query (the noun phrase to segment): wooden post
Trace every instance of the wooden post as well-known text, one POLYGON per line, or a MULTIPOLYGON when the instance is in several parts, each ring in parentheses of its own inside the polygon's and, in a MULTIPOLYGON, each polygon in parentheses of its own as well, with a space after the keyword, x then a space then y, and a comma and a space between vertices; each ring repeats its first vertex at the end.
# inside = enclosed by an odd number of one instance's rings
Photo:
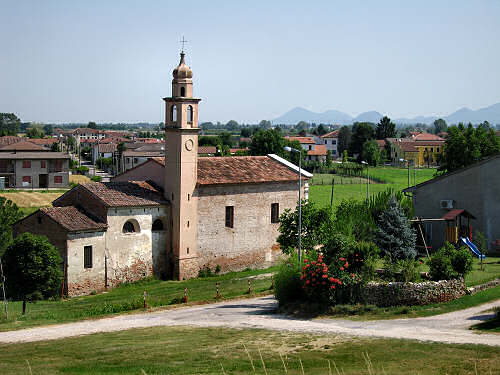
POLYGON ((184 290, 184 303, 187 303, 187 286, 184 290))
POLYGON ((418 224, 418 225, 420 233, 421 234, 424 245, 427 255, 428 258, 430 258, 430 257, 427 247, 424 235, 422 230, 421 223, 420 221, 418 224))
POLYGON ((251 292, 251 282, 249 278, 248 280, 248 293, 250 296, 251 292))
POLYGON ((220 298, 221 296, 219 292, 219 282, 216 282, 216 298, 220 298))
POLYGON ((144 291, 143 298, 143 302, 144 308, 147 308, 146 299, 147 293, 145 289, 144 291))

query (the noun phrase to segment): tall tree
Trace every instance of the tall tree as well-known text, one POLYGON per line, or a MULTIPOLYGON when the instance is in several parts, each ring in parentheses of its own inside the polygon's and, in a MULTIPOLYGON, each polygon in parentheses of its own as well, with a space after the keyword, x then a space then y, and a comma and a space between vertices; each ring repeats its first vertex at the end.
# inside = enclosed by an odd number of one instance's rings
POLYGON ((239 126, 238 122, 235 121, 235 120, 232 120, 228 121, 228 122, 225 127, 229 130, 234 130, 238 128, 239 126))
POLYGON ((13 113, 0 113, 0 136, 16 136, 19 131, 21 123, 19 118, 13 113))
POLYGON ((27 129, 26 134, 27 137, 30 138, 36 139, 43 138, 45 135, 42 125, 37 123, 33 123, 30 125, 32 126, 27 129))
POLYGON ((271 122, 268 120, 262 120, 261 122, 260 120, 259 127, 265 129, 270 129, 272 126, 271 122))
POLYGON ((437 134, 441 133, 442 132, 446 132, 448 127, 446 121, 440 118, 440 119, 435 120, 433 123, 434 129, 434 133, 437 134))
POLYGON ((486 130, 482 127, 475 128, 470 124, 466 127, 461 123, 457 126, 448 127, 448 135, 444 147, 443 155, 441 162, 440 171, 450 172, 468 166, 486 157, 500 153, 500 142, 493 129, 486 130))
POLYGON ((43 126, 43 130, 46 135, 52 135, 53 133, 53 126, 49 124, 47 124, 43 126))
POLYGON ((94 122, 89 122, 87 126, 87 128, 93 129, 97 129, 97 124, 94 122))
POLYGON ((279 132, 273 129, 266 130, 260 130, 253 135, 251 142, 249 146, 249 150, 251 155, 261 155, 274 154, 283 155, 283 148, 285 144, 285 140, 284 139, 279 132))
POLYGON ((23 233, 21 236, 17 237, 11 245, 6 250, 4 256, 5 271, 7 294, 11 297, 23 301, 23 314, 25 314, 27 301, 48 298, 56 295, 60 289, 62 280, 62 260, 58 250, 51 244, 45 236, 38 236, 27 233, 23 233))
POLYGON ((376 127, 376 138, 380 140, 388 138, 392 138, 396 136, 395 124, 391 122, 390 118, 386 116, 382 117, 376 127))
POLYGON ((23 215, 17 205, 11 201, 3 197, 0 197, 0 255, 1 257, 5 249, 12 241, 12 226, 17 220, 21 219, 23 215))
POLYGON ((337 146, 339 155, 343 154, 345 150, 348 150, 351 142, 351 139, 352 135, 350 127, 346 126, 344 126, 340 128, 338 136, 338 142, 337 146))
POLYGON ((362 148, 364 143, 369 140, 374 139, 375 134, 374 125, 368 122, 358 122, 353 125, 352 132, 352 136, 350 145, 349 149, 351 154, 358 154, 359 158, 361 157, 362 148))
POLYGON ((366 141, 363 145, 362 152, 362 159, 372 166, 377 166, 380 162, 380 154, 379 147, 376 141, 374 140, 368 140, 370 141, 366 141))

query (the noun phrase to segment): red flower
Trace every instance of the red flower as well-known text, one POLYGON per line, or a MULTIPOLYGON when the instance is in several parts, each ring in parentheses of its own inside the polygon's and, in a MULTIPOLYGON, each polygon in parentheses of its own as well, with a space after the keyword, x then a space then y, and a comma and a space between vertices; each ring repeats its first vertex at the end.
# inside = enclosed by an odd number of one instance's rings
POLYGON ((358 257, 358 254, 356 252, 355 256, 358 257))
POLYGON ((330 289, 331 287, 331 289, 335 289, 335 285, 331 285, 330 289))
POLYGON ((344 271, 344 267, 340 267, 340 270, 343 271, 344 271))
POLYGON ((323 274, 322 278, 326 279, 328 276, 325 274, 323 274))
POLYGON ((342 258, 338 258, 340 259, 338 260, 345 261, 345 258, 341 257, 342 258))
POLYGON ((335 279, 332 277, 330 277, 329 280, 330 282, 334 282, 335 279))
POLYGON ((304 263, 308 263, 308 259, 304 259, 304 263))
POLYGON ((355 275, 354 273, 353 273, 351 273, 351 277, 353 277, 354 279, 355 275))
POLYGON ((349 265, 349 264, 347 261, 344 265, 345 268, 346 266, 346 269, 349 265))
POLYGON ((311 282, 308 280, 306 280, 306 284, 309 284, 311 282))

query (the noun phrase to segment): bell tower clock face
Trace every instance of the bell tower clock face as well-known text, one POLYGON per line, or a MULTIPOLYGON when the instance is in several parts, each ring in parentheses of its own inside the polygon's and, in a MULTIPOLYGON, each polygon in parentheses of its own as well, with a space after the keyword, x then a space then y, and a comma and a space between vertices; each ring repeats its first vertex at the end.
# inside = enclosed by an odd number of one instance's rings
POLYGON ((192 139, 187 139, 185 143, 185 147, 187 151, 191 151, 193 149, 194 143, 192 139))

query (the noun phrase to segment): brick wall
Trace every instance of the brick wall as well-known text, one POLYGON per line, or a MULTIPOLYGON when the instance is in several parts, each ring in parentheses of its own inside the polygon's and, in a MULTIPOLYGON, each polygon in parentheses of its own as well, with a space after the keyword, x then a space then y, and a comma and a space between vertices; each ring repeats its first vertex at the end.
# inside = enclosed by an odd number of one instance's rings
POLYGON ((271 203, 279 203, 279 211, 280 215, 286 208, 295 208, 298 200, 298 187, 296 183, 273 183, 269 184, 242 185, 203 187, 197 189, 198 201, 198 254, 200 267, 210 266, 213 270, 216 265, 220 265, 223 272, 253 268, 260 268, 273 264, 281 254, 277 241, 279 223, 271 223, 271 203), (226 206, 234 206, 234 225, 232 229, 225 226, 225 214, 226 206))

